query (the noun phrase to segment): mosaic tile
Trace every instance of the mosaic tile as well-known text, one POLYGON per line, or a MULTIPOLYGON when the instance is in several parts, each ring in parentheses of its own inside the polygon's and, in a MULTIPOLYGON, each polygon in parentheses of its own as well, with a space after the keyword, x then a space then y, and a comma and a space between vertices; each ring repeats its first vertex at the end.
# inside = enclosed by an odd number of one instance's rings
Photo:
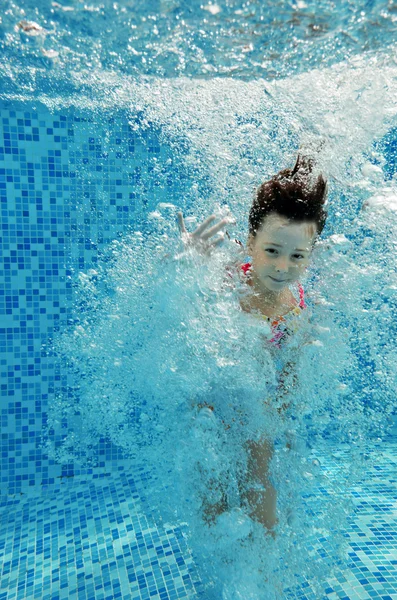
MULTIPOLYGON (((77 465, 60 466, 49 460, 42 448, 42 427, 46 423, 48 403, 61 388, 67 388, 68 375, 60 371, 54 359, 46 354, 45 349, 54 333, 64 328, 71 314, 73 273, 94 267, 98 260, 98 253, 121 234, 126 233, 162 200, 172 201, 176 193, 182 205, 188 177, 165 142, 159 143, 159 129, 148 123, 139 128, 140 114, 96 115, 79 113, 72 108, 63 114, 50 113, 44 107, 15 110, 6 104, 2 107, 0 122, 0 257, 0 277, 3 284, 0 295, 0 366, 3 403, 1 409, 2 441, 0 494, 28 493, 37 486, 55 485, 57 478, 81 473, 77 465)), ((96 453, 100 457, 99 472, 123 458, 121 452, 102 439, 96 453)), ((54 443, 59 445, 63 434, 54 431, 54 443)))

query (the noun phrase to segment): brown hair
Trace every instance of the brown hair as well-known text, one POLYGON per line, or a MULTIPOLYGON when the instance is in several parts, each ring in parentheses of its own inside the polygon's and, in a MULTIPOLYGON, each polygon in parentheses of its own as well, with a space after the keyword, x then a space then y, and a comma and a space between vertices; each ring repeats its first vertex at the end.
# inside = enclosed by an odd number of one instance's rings
POLYGON ((318 234, 322 231, 326 221, 327 213, 324 207, 327 193, 327 183, 322 174, 314 175, 313 170, 315 163, 314 159, 302 155, 298 155, 296 163, 293 169, 286 169, 281 171, 268 181, 262 184, 258 189, 249 214, 249 233, 255 237, 266 216, 273 212, 294 221, 311 221, 315 222, 318 234))

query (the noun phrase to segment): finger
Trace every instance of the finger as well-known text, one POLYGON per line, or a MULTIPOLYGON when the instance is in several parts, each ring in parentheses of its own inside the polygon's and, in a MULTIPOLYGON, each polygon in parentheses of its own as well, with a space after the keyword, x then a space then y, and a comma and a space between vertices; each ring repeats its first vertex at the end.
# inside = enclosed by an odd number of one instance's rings
POLYGON ((211 243, 211 247, 216 247, 220 245, 224 240, 225 236, 222 234, 212 242, 211 243))
POLYGON ((178 225, 181 233, 187 233, 184 221, 182 212, 178 212, 177 214, 178 220, 178 225))
POLYGON ((192 235, 195 237, 197 237, 201 236, 202 232, 206 229, 211 222, 215 220, 216 216, 215 215, 211 215, 194 231, 192 235))
POLYGON ((223 220, 218 223, 218 224, 214 226, 204 233, 201 237, 202 240, 206 240, 208 239, 217 233, 228 223, 228 219, 223 219, 223 220))

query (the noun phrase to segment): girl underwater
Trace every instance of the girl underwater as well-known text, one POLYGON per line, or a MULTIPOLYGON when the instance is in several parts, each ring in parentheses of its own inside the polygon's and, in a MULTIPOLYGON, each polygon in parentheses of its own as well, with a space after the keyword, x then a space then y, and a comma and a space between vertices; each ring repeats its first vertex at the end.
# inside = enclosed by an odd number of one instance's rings
MULTIPOLYGON (((306 307, 303 289, 299 281, 309 264, 314 243, 323 230, 327 215, 325 207, 328 184, 321 173, 315 174, 315 160, 299 154, 295 166, 281 171, 259 187, 249 213, 249 232, 246 250, 251 259, 249 263, 235 265, 247 290, 240 300, 241 310, 265 322, 270 329, 269 345, 276 355, 299 326, 299 317, 306 307)), ((260 441, 250 441, 246 442, 247 464, 246 480, 240 482, 240 498, 250 517, 263 524, 270 534, 275 537, 274 529, 277 524, 276 507, 277 493, 270 480, 269 469, 274 450, 273 443, 265 433, 260 441)), ((178 212, 178 222, 184 246, 192 246, 200 252, 211 253, 224 239, 223 229, 230 223, 230 219, 223 219, 214 225, 215 215, 211 215, 192 233, 187 232, 182 213, 178 212)), ((288 407, 288 390, 296 383, 293 364, 289 360, 279 372, 276 403, 271 399, 263 400, 272 410, 272 403, 278 406, 277 410, 282 412, 288 407)), ((203 519, 209 524, 213 523, 219 515, 228 510, 226 496, 219 503, 211 504, 203 497, 203 519)), ((205 403, 199 405, 199 409, 216 412, 213 406, 205 403)))

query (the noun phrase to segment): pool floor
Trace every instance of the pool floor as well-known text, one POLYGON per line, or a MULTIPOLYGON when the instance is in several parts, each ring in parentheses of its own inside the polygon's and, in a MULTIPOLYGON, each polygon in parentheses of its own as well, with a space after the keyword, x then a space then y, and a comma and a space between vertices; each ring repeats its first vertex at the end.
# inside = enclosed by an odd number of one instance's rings
MULTIPOLYGON (((144 468, 130 467, 125 462, 117 472, 104 473, 99 477, 77 477, 64 480, 54 489, 26 497, 9 497, 1 506, 0 557, 0 600, 27 599, 54 600, 59 599, 100 600, 120 598, 126 600, 204 598, 202 582, 184 536, 184 527, 157 525, 150 511, 150 501, 145 496, 145 485, 149 475, 144 468)), ((397 441, 385 442, 381 460, 372 470, 370 481, 351 490, 357 512, 346 533, 349 544, 349 561, 334 580, 328 581, 321 599, 362 599, 397 600, 397 441)), ((288 597, 319 600, 303 581, 300 592, 288 597)))

